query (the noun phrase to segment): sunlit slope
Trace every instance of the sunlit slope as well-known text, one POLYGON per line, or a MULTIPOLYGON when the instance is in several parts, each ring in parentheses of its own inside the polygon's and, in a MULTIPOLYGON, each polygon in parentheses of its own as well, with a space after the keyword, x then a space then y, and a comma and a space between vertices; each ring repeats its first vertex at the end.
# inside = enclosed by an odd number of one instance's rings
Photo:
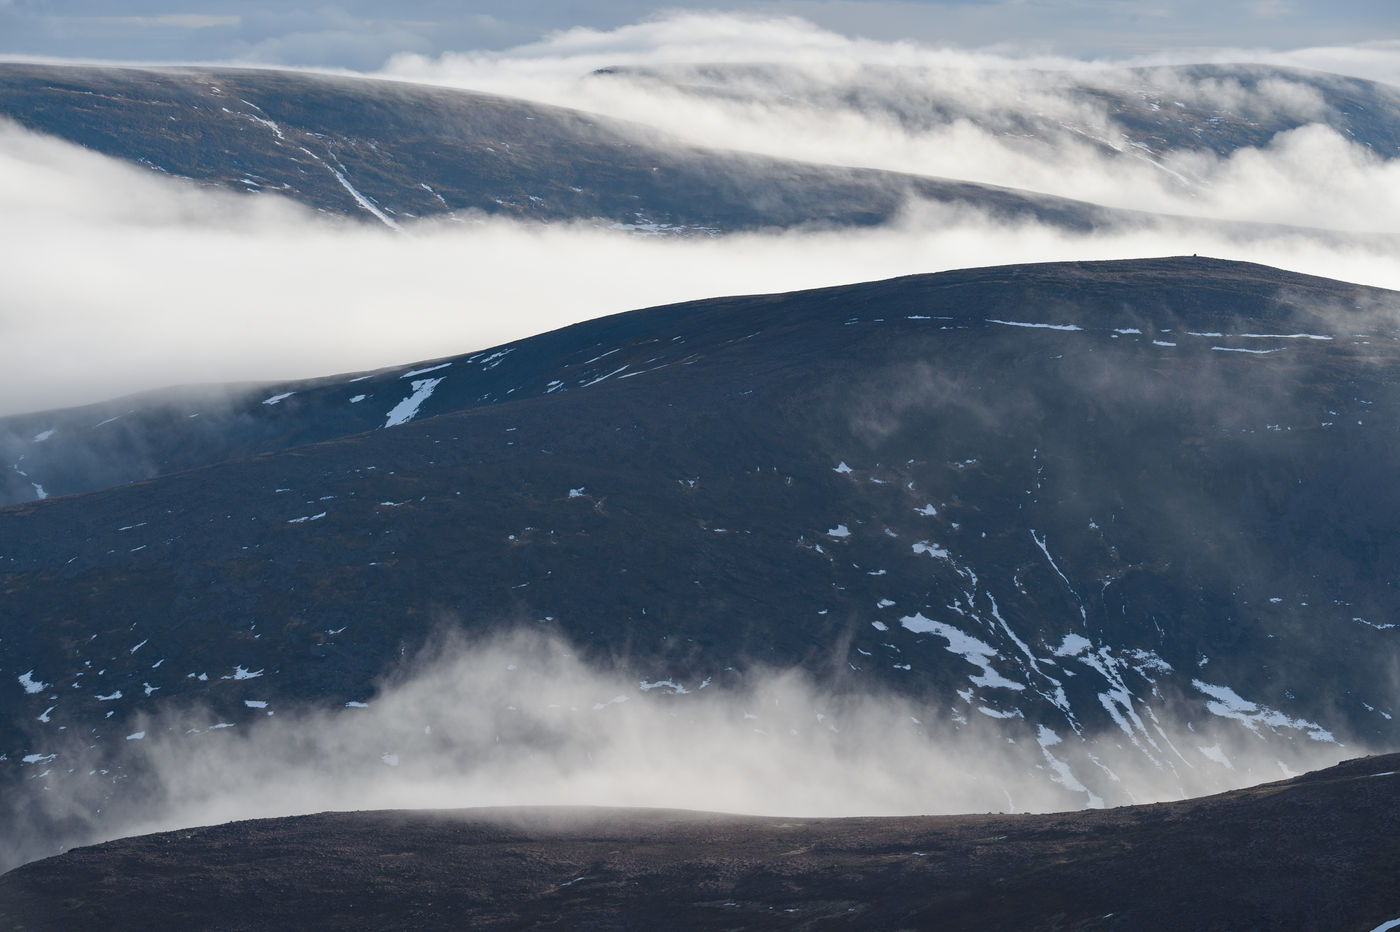
POLYGON ((258 70, 113 68, 0 64, 0 118, 169 174, 241 192, 279 194, 318 210, 396 226, 424 217, 466 221, 483 214, 549 222, 577 220, 651 232, 705 234, 808 225, 865 226, 893 220, 911 198, 971 205, 1000 217, 1038 220, 1082 231, 1112 215, 1090 205, 985 186, 893 173, 833 167, 725 151, 725 139, 706 140, 705 147, 679 143, 647 127, 517 99, 389 81, 258 70))
MULTIPOLYGON (((324 440, 116 488, 0 509, 0 682, 9 682, 1 748, 9 775, 29 787, 95 779, 58 753, 67 733, 91 735, 86 753, 120 759, 141 715, 200 702, 210 722, 246 724, 301 702, 331 708, 374 699, 377 678, 443 625, 480 633, 519 623, 556 633, 638 682, 634 697, 733 686, 758 667, 799 668, 833 691, 888 690, 917 701, 940 727, 995 721, 1056 759, 1108 752, 1174 778, 1231 769, 1235 742, 1287 767, 1307 753, 1395 743, 1394 593, 1397 582, 1397 299, 1394 294, 1237 263, 1185 258, 982 269, 786 295, 723 299, 621 314, 466 357, 362 377, 262 388, 224 418, 262 421, 259 436, 324 440)), ((1082 802, 1131 799, 1131 788, 1085 758, 1069 777, 1046 761, 1045 777, 1082 802)))

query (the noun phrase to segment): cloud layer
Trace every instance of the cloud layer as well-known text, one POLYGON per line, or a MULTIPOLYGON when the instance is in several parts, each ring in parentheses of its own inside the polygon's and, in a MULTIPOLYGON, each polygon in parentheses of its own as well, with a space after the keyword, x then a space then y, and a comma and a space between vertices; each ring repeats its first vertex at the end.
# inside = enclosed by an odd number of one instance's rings
MULTIPOLYGON (((331 222, 285 204, 194 189, 60 144, 0 131, 0 246, 7 258, 0 315, 0 414, 68 406, 172 384, 287 380, 385 366, 469 351, 621 310, 726 294, 777 292, 907 274, 1004 263, 1137 257, 1192 253, 1242 259, 1369 284, 1400 288, 1400 259, 1387 242, 1287 231, 1234 234, 1167 222, 1103 234, 1074 234, 1037 224, 1005 225, 973 212, 917 204, 897 226, 863 231, 793 232, 709 238, 648 238, 582 224, 542 226, 488 219, 462 226, 422 225, 400 236, 382 228, 331 222)), ((1240 183, 1267 197, 1267 172, 1240 183)))

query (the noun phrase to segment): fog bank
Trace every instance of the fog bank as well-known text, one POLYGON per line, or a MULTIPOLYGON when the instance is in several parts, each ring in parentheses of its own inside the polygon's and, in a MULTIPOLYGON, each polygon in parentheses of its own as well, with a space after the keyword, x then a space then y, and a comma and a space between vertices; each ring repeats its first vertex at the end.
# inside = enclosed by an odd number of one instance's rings
POLYGON ((135 723, 134 739, 105 739, 125 768, 112 770, 79 742, 56 751, 46 779, 31 782, 29 819, 46 828, 11 832, 10 863, 53 853, 56 823, 61 844, 233 820, 337 810, 551 804, 661 807, 804 817, 1049 811, 1186 798, 1276 779, 1366 753, 1359 748, 1297 739, 1186 709, 1155 709, 1172 752, 1157 765, 1113 732, 1079 738, 1072 729, 971 716, 879 692, 848 693, 817 686, 801 671, 751 671, 722 687, 711 679, 645 681, 590 665, 557 638, 518 631, 475 643, 448 636, 386 678, 366 704, 334 709, 249 700, 247 716, 232 724, 200 709, 183 709, 135 723))
POLYGON ((595 317, 639 307, 729 294, 777 292, 966 267, 1037 261, 1125 258, 1194 253, 1247 260, 1384 287, 1400 287, 1400 255, 1387 240, 1293 231, 1224 232, 1200 225, 1166 222, 1083 235, 1033 223, 1008 225, 972 210, 914 204, 896 225, 864 230, 800 230, 714 237, 648 237, 586 223, 542 225, 479 217, 464 224, 423 222, 400 233, 320 216, 274 197, 250 197, 203 189, 11 127, 0 128, 0 247, 8 259, 0 279, 6 298, 0 308, 0 414, 59 407, 180 383, 289 380, 404 363, 470 351, 595 317))

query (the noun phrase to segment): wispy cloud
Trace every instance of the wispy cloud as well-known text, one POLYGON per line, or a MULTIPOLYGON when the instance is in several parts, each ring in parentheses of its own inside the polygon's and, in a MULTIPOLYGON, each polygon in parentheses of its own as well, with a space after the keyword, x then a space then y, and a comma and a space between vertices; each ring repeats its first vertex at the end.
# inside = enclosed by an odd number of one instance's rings
POLYGON ((56 840, 50 831, 0 840, 0 864, 48 854, 56 845, 231 820, 336 810, 534 805, 648 806, 804 817, 1042 811, 1176 799, 1256 783, 1336 763, 1343 751, 1327 743, 1264 739, 1244 724, 1225 719, 1182 726, 1175 709, 1161 705, 1154 720, 1178 752, 1170 766, 1156 764, 1113 733, 1080 737, 1010 719, 974 718, 958 726, 897 695, 823 689, 797 671, 750 671, 740 685, 659 677, 644 690, 638 681, 587 663, 559 639, 519 630, 475 643, 450 638, 386 679, 368 702, 254 706, 274 714, 231 727, 197 707, 174 710, 132 725, 134 738, 115 748, 131 774, 115 791, 86 772, 113 764, 78 739, 47 748, 77 774, 52 778, 21 822, 59 819, 69 834, 56 840))
POLYGON ((177 383, 312 377, 464 352, 625 309, 726 294, 782 291, 963 267, 1019 262, 1199 253, 1244 259, 1381 286, 1400 287, 1400 259, 1390 246, 1292 231, 1237 233, 1171 222, 1096 234, 1074 234, 1039 224, 1007 225, 973 211, 918 205, 897 225, 862 231, 793 232, 682 239, 643 237, 584 224, 543 226, 483 218, 465 225, 424 224, 404 234, 327 220, 271 200, 215 194, 104 160, 82 150, 12 132, 2 136, 0 246, 11 261, 2 277, 7 299, 0 313, 0 397, 7 412, 69 405, 177 383), (32 160, 14 158, 24 148, 32 160))

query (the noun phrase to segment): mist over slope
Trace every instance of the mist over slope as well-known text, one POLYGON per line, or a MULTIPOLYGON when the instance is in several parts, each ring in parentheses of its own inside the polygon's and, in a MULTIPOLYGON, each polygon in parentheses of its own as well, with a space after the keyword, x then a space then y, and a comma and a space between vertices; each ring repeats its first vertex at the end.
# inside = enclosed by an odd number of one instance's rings
POLYGON ((1396 294, 1251 265, 1193 258, 997 267, 792 294, 720 299, 616 315, 474 354, 376 373, 268 387, 177 419, 220 426, 167 433, 171 450, 203 450, 209 465, 122 487, 0 508, 0 570, 7 616, 0 666, 13 697, 0 727, 17 839, 27 819, 41 839, 96 837, 199 812, 246 816, 340 803, 630 802, 768 811, 784 803, 823 813, 1029 808, 1173 798, 1305 769, 1395 742, 1394 588, 1397 346, 1396 294), (784 790, 784 775, 829 772, 809 798, 784 790), (493 634, 517 627, 544 638, 489 648, 493 634), (440 646, 443 629, 468 635, 467 649, 440 646))
POLYGON ((600 35, 571 35, 512 53, 398 59, 375 78, 237 69, 0 64, 0 246, 7 252, 5 340, 0 342, 0 414, 48 410, 193 382, 283 381, 394 365, 487 347, 619 310, 727 294, 786 291, 950 269, 1011 263, 1187 254, 1219 255, 1384 287, 1400 287, 1394 87, 1272 64, 1109 68, 1093 62, 1000 58, 812 35, 792 25, 694 17, 600 35))
POLYGON ((1110 219, 1111 213, 1080 204, 965 183, 741 154, 679 142, 648 127, 517 99, 392 81, 260 70, 109 68, 0 64, 0 114, 28 128, 170 175, 245 193, 271 192, 320 211, 395 227, 432 216, 463 223, 485 214, 542 222, 580 220, 651 232, 710 234, 805 225, 864 226, 891 222, 911 199, 972 204, 997 215, 1046 221, 1081 230, 1110 219))
POLYGON ((875 167, 1028 189, 1117 207, 1219 218, 1370 230, 1395 230, 1395 203, 1380 180, 1394 175, 1383 167, 1396 156, 1397 96, 1393 48, 1312 50, 1320 54, 1271 54, 1262 50, 1201 50, 1195 59, 1166 55, 1129 60, 1074 59, 998 49, 970 50, 846 37, 798 21, 680 13, 611 31, 576 29, 512 51, 397 56, 382 73, 396 78, 517 94, 651 125, 684 139, 721 140, 730 148, 848 166, 875 167))
POLYGON ((1014 186, 1138 210, 1376 230, 1393 229, 1393 214, 1385 208, 1366 217, 1337 207, 1332 213, 1302 207, 1303 199, 1330 188, 1331 182, 1305 179, 1289 162, 1348 164, 1348 168, 1378 167, 1400 155, 1400 88, 1326 73, 1247 64, 1058 71, 941 65, 895 67, 864 63, 833 70, 790 64, 727 64, 603 69, 592 78, 604 86, 592 93, 626 113, 630 107, 679 133, 699 112, 734 126, 731 136, 762 152, 804 151, 823 161, 904 169, 1014 186), (1286 176, 1303 184, 1279 203, 1249 203, 1223 187, 1280 184, 1286 176))

